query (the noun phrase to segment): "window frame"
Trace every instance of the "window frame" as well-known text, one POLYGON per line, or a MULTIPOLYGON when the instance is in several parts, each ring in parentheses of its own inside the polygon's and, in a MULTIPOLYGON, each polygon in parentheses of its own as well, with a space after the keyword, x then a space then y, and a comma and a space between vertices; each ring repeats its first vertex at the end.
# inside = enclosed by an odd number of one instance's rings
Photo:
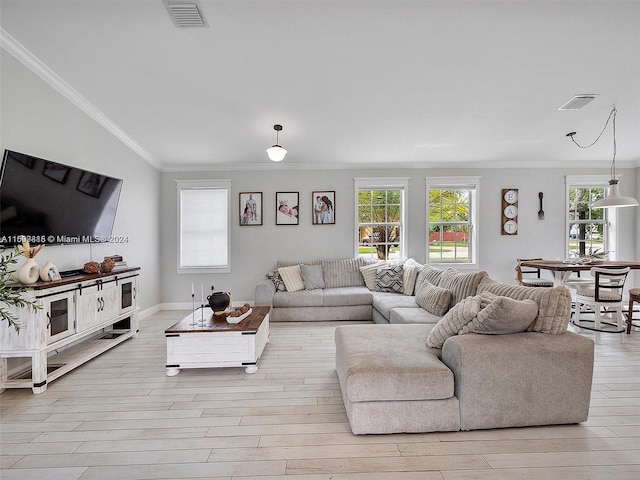
MULTIPOLYGON (((575 222, 570 219, 570 192, 572 188, 587 187, 594 188, 603 188, 606 196, 608 193, 610 176, 605 175, 566 175, 565 180, 565 215, 564 244, 565 258, 571 258, 570 235, 570 225, 575 222)), ((616 260, 616 253, 618 245, 618 217, 616 208, 605 208, 602 222, 603 226, 603 250, 609 252, 607 258, 611 260, 616 260)))
POLYGON ((468 268, 478 268, 479 263, 478 259, 479 249, 478 241, 479 229, 478 221, 479 211, 480 176, 449 176, 445 177, 425 177, 425 202, 426 208, 425 212, 426 222, 425 238, 426 252, 426 264, 432 264, 439 267, 468 268), (429 245, 429 233, 431 224, 430 219, 430 190, 446 190, 469 190, 470 194, 469 205, 470 205, 469 224, 469 261, 465 262, 432 262, 430 258, 429 245))
POLYGON ((177 273, 182 274, 205 273, 230 273, 231 271, 231 198, 231 179, 218 179, 210 180, 176 180, 177 194, 177 273), (227 203, 226 214, 226 251, 227 249, 226 261, 224 265, 190 266, 181 266, 182 256, 182 232, 181 228, 182 222, 182 210, 181 193, 185 190, 213 190, 226 190, 227 203))
POLYGON ((354 258, 359 258, 359 232, 361 225, 359 221, 359 192, 362 190, 401 190, 400 207, 400 219, 399 230, 400 241, 398 242, 399 254, 399 258, 406 258, 406 240, 408 233, 408 228, 406 220, 406 204, 408 196, 409 181, 409 177, 360 177, 354 179, 354 258))

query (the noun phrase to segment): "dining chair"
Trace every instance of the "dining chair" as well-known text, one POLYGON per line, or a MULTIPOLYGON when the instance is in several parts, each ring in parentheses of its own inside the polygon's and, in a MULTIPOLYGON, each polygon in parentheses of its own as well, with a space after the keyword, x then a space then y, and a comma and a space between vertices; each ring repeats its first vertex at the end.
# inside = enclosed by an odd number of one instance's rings
POLYGON ((638 326, 635 324, 633 324, 633 306, 634 302, 640 304, 640 288, 630 288, 628 294, 629 292, 629 304, 627 322, 627 334, 630 334, 632 326, 638 326))
POLYGON ((542 258, 517 258, 517 262, 515 267, 516 275, 516 279, 520 285, 531 287, 553 287, 554 283, 553 280, 541 278, 541 271, 542 270, 530 267, 522 267, 521 263, 525 261, 529 261, 542 260, 542 258), (536 276, 524 278, 524 275, 528 275, 533 274, 536 276))
POLYGON ((596 332, 596 340, 599 340, 599 332, 620 333, 625 333, 625 321, 622 311, 622 297, 625 281, 631 268, 592 267, 590 272, 594 279, 593 288, 583 287, 578 286, 576 290, 576 304, 575 315, 573 323, 578 329, 583 328, 596 332), (581 314, 582 306, 588 307, 594 311, 594 324, 593 328, 581 325, 581 314), (616 326, 616 330, 602 328, 602 324, 616 326), (602 321, 603 316, 611 321, 602 321))

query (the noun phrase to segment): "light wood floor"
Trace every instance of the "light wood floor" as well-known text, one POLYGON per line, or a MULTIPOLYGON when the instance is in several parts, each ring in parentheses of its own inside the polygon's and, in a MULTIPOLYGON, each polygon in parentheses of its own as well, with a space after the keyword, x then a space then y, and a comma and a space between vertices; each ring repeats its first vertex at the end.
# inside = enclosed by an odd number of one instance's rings
POLYGON ((165 347, 163 331, 187 312, 162 312, 142 321, 139 335, 49 385, 47 392, 35 396, 28 390, 6 390, 1 396, 1 476, 2 480, 26 479, 67 480, 187 479, 300 480, 381 480, 560 479, 640 479, 640 331, 635 331, 623 345, 615 335, 604 335, 596 350, 596 366, 589 422, 580 425, 404 435, 356 436, 350 433, 334 368, 333 332, 337 323, 272 323, 270 339, 256 374, 249 375, 239 368, 182 371, 177 377, 165 376, 165 347))

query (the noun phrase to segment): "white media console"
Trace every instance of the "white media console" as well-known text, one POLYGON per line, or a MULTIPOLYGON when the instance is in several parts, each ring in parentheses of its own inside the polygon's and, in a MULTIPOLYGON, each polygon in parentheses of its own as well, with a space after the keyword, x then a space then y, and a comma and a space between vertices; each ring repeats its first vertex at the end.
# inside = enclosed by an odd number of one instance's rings
POLYGON ((40 308, 34 312, 26 309, 15 310, 21 325, 19 332, 3 320, 0 325, 0 391, 9 388, 31 388, 35 394, 45 392, 48 383, 111 348, 136 335, 138 331, 137 312, 137 296, 138 268, 125 268, 102 274, 80 274, 50 282, 40 282, 27 286, 26 297, 32 299, 40 308), (8 360, 12 357, 30 358, 30 366, 14 372, 8 372, 8 360))

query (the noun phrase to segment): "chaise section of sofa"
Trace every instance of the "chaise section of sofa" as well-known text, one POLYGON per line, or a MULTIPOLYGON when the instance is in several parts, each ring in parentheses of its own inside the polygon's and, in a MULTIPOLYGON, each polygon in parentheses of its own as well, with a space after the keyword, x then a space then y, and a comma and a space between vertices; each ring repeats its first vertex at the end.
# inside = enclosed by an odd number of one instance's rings
POLYGON ((452 336, 445 341, 442 350, 426 347, 425 340, 434 325, 346 325, 337 327, 335 332, 336 354, 336 369, 349 422, 354 434, 369 434, 450 431, 579 423, 587 420, 591 393, 594 345, 591 340, 570 332, 555 335, 536 332, 526 332, 502 335, 469 334, 452 336))
POLYGON ((459 429, 459 405, 454 393, 454 375, 439 359, 440 349, 426 349, 424 341, 430 327, 426 325, 346 325, 337 327, 335 332, 336 354, 336 367, 346 411, 352 431, 356 434, 381 434, 411 432, 450 431, 459 429))

